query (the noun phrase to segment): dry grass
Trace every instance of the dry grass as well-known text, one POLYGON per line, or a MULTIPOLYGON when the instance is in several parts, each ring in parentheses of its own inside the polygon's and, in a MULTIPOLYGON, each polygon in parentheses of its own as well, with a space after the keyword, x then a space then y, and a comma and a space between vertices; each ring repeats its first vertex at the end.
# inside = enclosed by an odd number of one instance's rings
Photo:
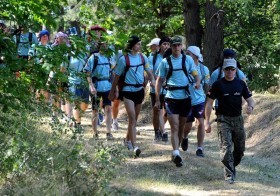
MULTIPOLYGON (((151 108, 146 98, 139 120, 138 129, 142 133, 136 137, 142 152, 141 157, 136 159, 130 158, 118 169, 116 178, 111 182, 110 187, 112 195, 280 195, 280 172, 279 163, 280 157, 279 153, 280 135, 280 100, 278 95, 256 95, 255 99, 257 103, 254 114, 249 117, 245 116, 247 135, 247 150, 244 158, 241 163, 237 168, 237 172, 236 183, 232 185, 225 183, 223 179, 223 170, 219 158, 219 151, 216 131, 214 122, 212 134, 206 134, 205 141, 205 158, 200 158, 195 155, 196 145, 196 131, 192 131, 189 142, 189 148, 187 152, 180 152, 184 161, 184 165, 180 168, 175 167, 170 158, 172 148, 170 142, 166 143, 153 143, 153 129, 151 123, 151 108)), ((125 112, 123 107, 121 107, 121 115, 120 130, 113 133, 116 138, 116 141, 120 142, 125 137, 127 124, 125 112)), ((87 131, 86 136, 91 138, 89 117, 90 113, 88 110, 85 121, 87 131)), ((101 137, 105 137, 105 127, 103 126, 99 129, 104 132, 101 137)), ((169 127, 167 122, 167 129, 170 133, 169 127)))

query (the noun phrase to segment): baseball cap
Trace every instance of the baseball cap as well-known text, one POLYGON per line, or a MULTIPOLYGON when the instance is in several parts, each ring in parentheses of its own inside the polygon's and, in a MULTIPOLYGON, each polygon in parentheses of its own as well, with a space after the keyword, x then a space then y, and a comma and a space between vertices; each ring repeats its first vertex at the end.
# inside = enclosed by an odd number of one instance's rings
POLYGON ((175 36, 173 38, 172 36, 170 43, 172 44, 170 45, 178 44, 182 44, 182 38, 179 36, 175 36))
POLYGON ((227 68, 228 67, 238 68, 237 67, 237 63, 235 59, 224 59, 223 65, 223 69, 227 68))
POLYGON ((223 54, 224 58, 228 58, 228 57, 232 58, 236 58, 236 52, 232 49, 228 49, 230 48, 226 49, 223 50, 223 54))
POLYGON ((200 51, 200 48, 196 46, 190 46, 187 48, 187 52, 188 50, 190 52, 197 57, 200 62, 203 62, 203 57, 200 51))
POLYGON ((99 30, 105 32, 106 32, 106 29, 98 25, 94 25, 90 27, 90 30, 99 30))
POLYGON ((50 35, 48 30, 42 30, 39 34, 39 36, 40 40, 42 36, 47 35, 49 38, 49 34, 50 35))
POLYGON ((146 45, 148 46, 155 45, 159 45, 160 39, 161 38, 154 38, 154 40, 153 38, 149 44, 146 45))

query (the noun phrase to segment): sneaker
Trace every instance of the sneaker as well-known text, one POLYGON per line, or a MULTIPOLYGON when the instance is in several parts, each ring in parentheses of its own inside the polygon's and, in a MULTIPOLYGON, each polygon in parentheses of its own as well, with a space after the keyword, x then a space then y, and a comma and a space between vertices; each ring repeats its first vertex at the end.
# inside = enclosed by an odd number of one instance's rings
POLYGON ((204 154, 202 150, 201 149, 197 149, 196 154, 196 156, 200 157, 204 157, 204 154))
POLYGON ((168 142, 168 133, 166 132, 162 134, 162 141, 164 142, 168 142))
POLYGON ((110 133, 106 133, 106 139, 109 140, 113 140, 114 138, 112 134, 110 133))
POLYGON ((154 141, 159 142, 162 138, 162 136, 160 130, 155 130, 155 134, 154 141))
POLYGON ((100 111, 98 114, 99 119, 99 123, 102 124, 104 120, 104 117, 102 113, 100 111))
POLYGON ((173 156, 172 154, 172 161, 175 163, 176 167, 181 167, 183 164, 181 156, 179 155, 173 156))
POLYGON ((229 183, 229 184, 233 184, 234 182, 234 178, 231 174, 230 176, 226 176, 225 179, 225 181, 229 183))
POLYGON ((112 124, 112 128, 114 131, 118 131, 119 125, 118 127, 118 122, 113 122, 112 124))
POLYGON ((139 157, 141 153, 141 149, 140 151, 139 147, 135 147, 134 149, 135 157, 139 157))
POLYGON ((183 138, 181 145, 181 147, 183 151, 187 151, 188 147, 188 138, 183 138))
POLYGON ((98 133, 94 133, 93 135, 93 139, 98 139, 99 137, 98 133))
POLYGON ((132 141, 126 141, 126 139, 124 139, 124 144, 128 149, 129 151, 133 151, 133 146, 131 142, 132 141))

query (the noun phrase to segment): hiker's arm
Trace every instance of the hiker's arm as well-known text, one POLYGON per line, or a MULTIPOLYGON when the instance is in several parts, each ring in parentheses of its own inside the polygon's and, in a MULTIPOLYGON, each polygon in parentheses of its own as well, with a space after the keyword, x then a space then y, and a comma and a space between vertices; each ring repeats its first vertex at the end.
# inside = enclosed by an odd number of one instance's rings
POLYGON ((120 77, 119 75, 114 74, 114 76, 111 89, 109 93, 109 97, 108 95, 109 100, 110 100, 112 101, 118 97, 119 93, 117 85, 120 77))
POLYGON ((247 105, 248 103, 247 110, 247 114, 251 114, 252 113, 255 106, 255 102, 252 97, 250 97, 246 99, 247 105))
POLYGON ((195 87, 196 89, 200 89, 200 84, 201 86, 200 82, 200 78, 197 72, 195 74, 193 71, 192 75, 194 76, 195 82, 195 87))
POLYGON ((209 133, 211 132, 210 117, 211 115, 213 102, 214 100, 208 97, 207 98, 207 99, 205 107, 205 122, 204 120, 205 130, 208 134, 209 133))
POLYGON ((155 98, 156 100, 154 108, 155 107, 159 109, 160 107, 160 96, 162 85, 165 79, 158 76, 156 80, 155 91, 155 96, 156 94, 155 98))
POLYGON ((154 78, 154 76, 152 70, 147 70, 146 73, 147 73, 149 78, 150 84, 152 87, 155 87, 156 82, 154 78))
POLYGON ((89 84, 91 94, 95 95, 97 92, 94 86, 94 84, 92 80, 92 73, 90 72, 86 72, 87 80, 89 84))

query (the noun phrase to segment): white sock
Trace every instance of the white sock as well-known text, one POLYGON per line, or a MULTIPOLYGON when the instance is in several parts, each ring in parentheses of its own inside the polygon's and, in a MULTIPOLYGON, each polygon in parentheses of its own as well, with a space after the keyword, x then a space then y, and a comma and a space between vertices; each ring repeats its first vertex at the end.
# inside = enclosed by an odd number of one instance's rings
POLYGON ((117 119, 113 119, 113 123, 118 123, 118 119, 116 118, 117 119))
POLYGON ((180 153, 179 150, 173 150, 172 154, 174 155, 172 156, 176 156, 179 155, 180 157, 180 153))
POLYGON ((203 151, 203 147, 197 147, 197 149, 199 149, 203 151))

